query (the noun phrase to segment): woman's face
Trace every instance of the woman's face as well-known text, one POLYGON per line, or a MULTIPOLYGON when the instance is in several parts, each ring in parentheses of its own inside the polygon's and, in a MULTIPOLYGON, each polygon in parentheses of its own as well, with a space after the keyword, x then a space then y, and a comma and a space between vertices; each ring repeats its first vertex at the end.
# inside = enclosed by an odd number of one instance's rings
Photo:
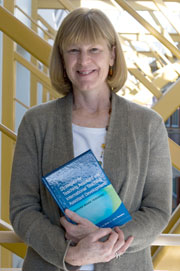
POLYGON ((88 43, 83 43, 73 44, 69 45, 63 53, 65 69, 69 79, 72 83, 74 90, 79 91, 92 91, 90 90, 96 91, 103 90, 107 85, 106 81, 108 74, 109 70, 109 66, 113 66, 115 55, 114 48, 110 51, 105 40, 102 39, 97 42, 92 44, 88 43))

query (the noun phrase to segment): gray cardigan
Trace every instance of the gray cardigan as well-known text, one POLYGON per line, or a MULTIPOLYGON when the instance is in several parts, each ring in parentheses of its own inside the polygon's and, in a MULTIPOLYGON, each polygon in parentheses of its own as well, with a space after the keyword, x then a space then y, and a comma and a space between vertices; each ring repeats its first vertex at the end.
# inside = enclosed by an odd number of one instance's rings
MULTIPOLYGON (((106 147, 104 155, 104 168, 106 173, 132 216, 133 220, 122 227, 126 239, 130 234, 135 237, 131 246, 124 255, 107 263, 95 264, 95 271, 153 271, 150 250, 150 245, 168 223, 171 211, 172 183, 170 155, 168 147, 167 134, 162 118, 152 110, 133 103, 113 94, 112 99, 112 110, 110 123, 106 138, 106 147)), ((64 237, 64 232, 59 223, 60 212, 55 202, 41 181, 41 176, 58 167, 73 158, 72 123, 71 117, 72 113, 72 94, 68 96, 34 107, 26 113, 19 127, 12 172, 10 199, 10 218, 15 231, 29 247, 24 264, 23 271, 54 271, 71 269, 71 266, 65 265, 64 258, 68 245, 64 237)))

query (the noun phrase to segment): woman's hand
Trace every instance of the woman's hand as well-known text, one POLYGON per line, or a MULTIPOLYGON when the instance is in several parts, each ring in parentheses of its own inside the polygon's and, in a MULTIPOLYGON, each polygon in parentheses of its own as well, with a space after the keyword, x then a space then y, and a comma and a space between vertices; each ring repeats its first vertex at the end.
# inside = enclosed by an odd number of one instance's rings
POLYGON ((91 233, 84 238, 79 241, 76 245, 72 247, 70 246, 67 252, 65 259, 66 262, 72 265, 76 265, 80 266, 88 264, 96 263, 101 262, 107 262, 114 258, 115 253, 113 250, 115 243, 117 242, 118 236, 112 229, 108 228, 102 229, 104 228, 99 228, 99 229, 92 233, 91 233), (103 242, 99 240, 101 239, 108 236, 109 236, 107 240, 103 242))
POLYGON ((63 227, 64 227, 65 231, 66 231, 65 236, 67 240, 71 240, 75 243, 76 243, 85 237, 89 234, 96 231, 98 228, 98 227, 88 220, 81 217, 77 214, 68 209, 66 209, 65 212, 66 216, 76 223, 77 224, 73 224, 67 221, 67 220, 64 216, 60 218, 60 222, 63 227))
POLYGON ((84 238, 79 241, 76 245, 72 247, 70 246, 67 252, 65 260, 68 263, 72 265, 78 265, 78 266, 97 263, 104 262, 108 262, 114 258, 116 257, 116 253, 121 254, 125 252, 125 251, 129 246, 132 241, 132 237, 128 238, 128 240, 124 242, 124 236, 121 230, 120 229, 116 229, 116 231, 113 230, 109 228, 99 228, 99 229, 92 233, 91 233, 84 238), (106 239, 106 241, 102 241, 102 239, 106 239))

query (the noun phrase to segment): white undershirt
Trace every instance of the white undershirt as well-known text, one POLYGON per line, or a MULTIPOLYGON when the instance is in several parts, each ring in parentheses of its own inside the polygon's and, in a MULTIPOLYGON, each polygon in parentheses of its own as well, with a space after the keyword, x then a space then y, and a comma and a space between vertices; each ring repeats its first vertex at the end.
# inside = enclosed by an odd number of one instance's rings
POLYGON ((98 161, 102 161, 100 157, 102 152, 102 144, 105 143, 106 129, 107 128, 94 128, 84 127, 73 124, 72 123, 73 139, 74 155, 75 157, 88 150, 91 149, 98 161))
MULTIPOLYGON (((99 161, 103 160, 100 158, 102 152, 102 148, 101 146, 105 141, 106 132, 106 128, 94 128, 84 127, 73 124, 72 123, 73 139, 74 155, 75 157, 88 150, 91 149, 98 161, 99 161)), ((81 267, 80 270, 94 270, 94 265, 92 264, 88 265, 86 265, 81 267)))

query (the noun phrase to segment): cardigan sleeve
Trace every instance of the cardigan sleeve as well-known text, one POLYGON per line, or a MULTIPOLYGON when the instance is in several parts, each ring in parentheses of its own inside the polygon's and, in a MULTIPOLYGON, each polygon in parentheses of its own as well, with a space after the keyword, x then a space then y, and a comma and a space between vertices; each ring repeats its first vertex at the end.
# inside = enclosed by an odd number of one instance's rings
MULTIPOLYGON (((12 172, 10 194, 10 220, 15 231, 26 244, 34 249, 39 254, 41 258, 53 265, 63 270, 67 270, 64 258, 69 244, 64 237, 64 230, 58 225, 53 224, 49 218, 42 211, 40 191, 40 184, 41 180, 39 178, 40 164, 38 156, 40 156, 40 148, 38 140, 35 135, 35 130, 31 124, 30 119, 25 116, 20 124, 13 162, 12 172)), ((77 267, 73 267, 69 270, 77 270, 77 267)))
POLYGON ((166 129, 162 119, 155 123, 151 132, 150 133, 150 150, 148 166, 141 204, 138 210, 132 213, 132 220, 123 227, 122 228, 125 236, 125 240, 128 236, 134 236, 134 240, 131 246, 127 251, 127 253, 135 252, 151 245, 151 244, 156 238, 160 234, 167 224, 169 220, 171 212, 172 194, 172 169, 169 150, 168 142, 168 138, 166 129))

